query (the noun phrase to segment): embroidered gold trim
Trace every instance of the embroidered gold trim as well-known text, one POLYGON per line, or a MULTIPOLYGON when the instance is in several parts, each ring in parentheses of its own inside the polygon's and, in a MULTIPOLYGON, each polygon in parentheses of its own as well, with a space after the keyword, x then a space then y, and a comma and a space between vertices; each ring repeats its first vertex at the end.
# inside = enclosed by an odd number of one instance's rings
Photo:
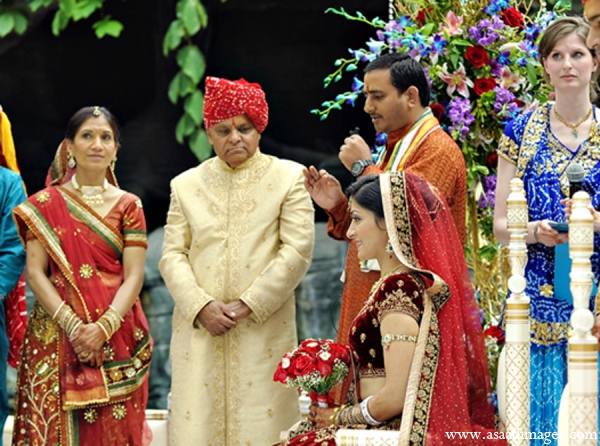
POLYGON ((94 270, 92 266, 88 264, 82 264, 80 267, 80 276, 84 279, 90 279, 93 275, 94 270))

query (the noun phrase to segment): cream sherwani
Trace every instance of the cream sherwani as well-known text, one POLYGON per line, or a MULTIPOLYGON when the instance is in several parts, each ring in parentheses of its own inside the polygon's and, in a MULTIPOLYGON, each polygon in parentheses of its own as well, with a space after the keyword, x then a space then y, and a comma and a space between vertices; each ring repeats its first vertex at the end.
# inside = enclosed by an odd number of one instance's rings
POLYGON ((272 381, 272 376, 281 357, 297 345, 294 290, 309 268, 314 242, 314 211, 310 197, 303 186, 303 175, 299 164, 257 152, 254 156, 234 170, 216 156, 173 179, 171 183, 171 202, 167 220, 160 270, 175 303, 171 344, 172 382, 172 407, 168 442, 172 446, 231 446, 244 445, 263 446, 279 441, 279 432, 288 428, 299 419, 297 392, 272 381), (195 317, 204 306, 213 300, 228 302, 240 299, 253 310, 250 316, 224 335, 213 337, 204 327, 194 328, 195 317))

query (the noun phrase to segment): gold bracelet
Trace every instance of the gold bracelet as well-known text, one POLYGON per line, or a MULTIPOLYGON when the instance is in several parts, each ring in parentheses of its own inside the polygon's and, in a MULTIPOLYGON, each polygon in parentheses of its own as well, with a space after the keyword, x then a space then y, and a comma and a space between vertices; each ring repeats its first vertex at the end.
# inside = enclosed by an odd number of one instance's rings
POLYGON ((62 301, 56 310, 52 317, 52 320, 55 321, 56 321, 58 315, 63 306, 66 304, 65 301, 62 301))
POLYGON ((68 337, 71 337, 77 329, 77 328, 83 324, 83 321, 81 320, 70 306, 65 304, 61 306, 60 311, 57 315, 57 321, 60 327, 64 330, 68 337))
POLYGON ((120 327, 123 319, 117 311, 110 305, 106 312, 96 321, 96 325, 98 325, 103 331, 105 334, 107 342, 120 327))
POLYGON ((108 341, 109 340, 111 336, 110 335, 104 327, 103 325, 98 322, 95 322, 95 326, 96 325, 104 332, 106 340, 108 341))

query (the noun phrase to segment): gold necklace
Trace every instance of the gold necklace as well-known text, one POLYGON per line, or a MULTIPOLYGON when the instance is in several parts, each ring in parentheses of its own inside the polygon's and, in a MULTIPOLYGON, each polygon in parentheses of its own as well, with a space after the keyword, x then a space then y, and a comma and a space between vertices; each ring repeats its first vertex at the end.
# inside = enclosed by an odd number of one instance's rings
POLYGON ((100 206, 104 204, 104 200, 102 195, 104 191, 108 188, 108 182, 106 177, 102 186, 83 186, 79 185, 76 179, 76 174, 71 179, 74 189, 81 193, 83 201, 89 206, 94 207, 100 206))
POLYGON ((401 264, 389 272, 384 275, 381 276, 374 284, 371 289, 369 298, 371 298, 375 293, 383 281, 398 271, 403 272, 408 272, 410 271, 405 265, 401 264))
POLYGON ((560 116, 555 107, 553 107, 554 113, 557 119, 568 127, 572 129, 571 130, 575 138, 578 138, 578 127, 583 123, 588 120, 592 113, 593 108, 591 106, 590 108, 586 115, 580 121, 575 124, 572 124, 567 121, 561 116, 560 116))

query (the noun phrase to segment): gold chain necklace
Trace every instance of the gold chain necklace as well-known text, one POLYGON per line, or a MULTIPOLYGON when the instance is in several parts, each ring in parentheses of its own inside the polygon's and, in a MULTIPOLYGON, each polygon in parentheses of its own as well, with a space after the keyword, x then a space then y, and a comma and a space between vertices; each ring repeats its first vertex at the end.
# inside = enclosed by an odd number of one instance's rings
POLYGON ((575 124, 572 124, 567 121, 561 116, 560 116, 555 107, 553 107, 554 113, 556 117, 559 121, 565 125, 570 128, 575 138, 578 138, 578 127, 583 123, 588 120, 592 113, 593 108, 591 106, 590 108, 586 115, 580 121, 575 124))
POLYGON ((104 200, 102 195, 104 191, 108 188, 108 182, 106 177, 102 186, 83 186, 79 185, 76 179, 76 174, 71 179, 74 189, 81 193, 83 201, 88 205, 92 207, 100 206, 104 204, 104 200))

